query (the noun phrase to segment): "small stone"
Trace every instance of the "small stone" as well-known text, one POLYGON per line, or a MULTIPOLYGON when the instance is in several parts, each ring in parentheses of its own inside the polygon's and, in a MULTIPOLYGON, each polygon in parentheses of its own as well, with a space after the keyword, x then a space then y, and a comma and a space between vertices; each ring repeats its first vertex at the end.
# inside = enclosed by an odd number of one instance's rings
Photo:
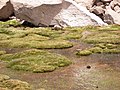
POLYGON ((87 68, 88 69, 90 69, 92 67, 88 65, 87 68))
POLYGON ((95 87, 98 88, 98 86, 95 87))
POLYGON ((58 25, 56 25, 51 29, 54 30, 62 30, 64 28, 58 25))

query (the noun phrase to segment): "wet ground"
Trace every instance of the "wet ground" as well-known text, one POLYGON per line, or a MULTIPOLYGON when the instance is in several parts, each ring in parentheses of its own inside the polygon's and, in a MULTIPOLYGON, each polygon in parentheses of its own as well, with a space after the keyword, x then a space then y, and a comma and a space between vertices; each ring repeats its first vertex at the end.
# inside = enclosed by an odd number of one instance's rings
MULTIPOLYGON (((19 71, 12 70, 8 68, 5 67, 5 63, 1 62, 0 63, 0 73, 3 74, 9 75, 12 78, 21 80, 26 81, 32 85, 33 86, 33 90, 38 90, 36 89, 43 90, 120 90, 120 54, 95 54, 88 56, 84 56, 80 57, 75 55, 75 51, 78 49, 82 49, 90 47, 91 46, 86 44, 80 43, 78 43, 78 44, 71 48, 65 49, 56 49, 48 50, 48 51, 57 53, 65 56, 72 60, 73 64, 67 67, 61 68, 52 72, 46 73, 34 73, 19 71)), ((21 49, 9 49, 7 48, 3 50, 6 50, 8 54, 9 53, 12 53, 21 51, 21 49)))

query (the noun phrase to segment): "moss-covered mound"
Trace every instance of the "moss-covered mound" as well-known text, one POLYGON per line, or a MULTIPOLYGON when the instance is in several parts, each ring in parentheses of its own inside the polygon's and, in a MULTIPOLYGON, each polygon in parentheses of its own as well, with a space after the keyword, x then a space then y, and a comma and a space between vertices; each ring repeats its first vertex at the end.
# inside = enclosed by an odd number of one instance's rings
POLYGON ((0 90, 32 90, 31 86, 26 82, 25 82, 18 80, 14 79, 10 79, 10 77, 6 75, 0 74, 0 90))
POLYGON ((0 55, 6 54, 6 51, 0 51, 0 55))
POLYGON ((111 26, 103 27, 98 27, 91 29, 90 27, 89 30, 90 34, 89 34, 84 38, 81 40, 85 42, 85 43, 92 44, 93 47, 83 50, 77 52, 76 54, 79 55, 84 56, 89 55, 93 53, 97 53, 101 54, 99 53, 112 54, 119 54, 120 52, 120 26, 116 25, 109 25, 111 26))
POLYGON ((85 56, 87 56, 93 53, 89 50, 83 50, 81 51, 77 51, 76 55, 85 56))
POLYGON ((94 30, 91 30, 91 34, 86 37, 83 41, 85 42, 94 44, 99 43, 109 43, 116 44, 120 44, 120 26, 114 25, 110 25, 112 26, 103 27, 99 27, 94 30))
POLYGON ((84 56, 90 55, 95 53, 102 54, 100 53, 109 54, 119 54, 120 53, 120 49, 117 45, 111 44, 96 44, 94 47, 87 49, 79 51, 76 53, 77 55, 84 56))
POLYGON ((24 27, 18 28, 11 27, 7 28, 0 28, 0 47, 17 48, 49 48, 49 49, 53 48, 51 49, 56 48, 68 48, 73 46, 74 45, 65 38, 67 38, 71 37, 71 38, 78 37, 80 36, 76 35, 78 36, 74 36, 74 33, 73 36, 70 32, 71 35, 68 34, 68 37, 67 37, 65 33, 65 36, 63 33, 67 32, 65 31, 66 32, 62 31, 54 31, 49 28, 23 28, 24 27))
POLYGON ((10 20, 5 22, 1 22, 0 20, 0 27, 4 28, 5 27, 15 26, 13 27, 21 26, 21 23, 18 21, 14 19, 15 20, 10 20))
MULTIPOLYGON (((29 40, 33 38, 26 39, 24 38, 14 38, 12 39, 0 41, 0 46, 3 47, 18 48, 32 48, 47 49, 52 49, 67 48, 71 47, 74 45, 70 42, 65 40, 47 40, 41 41, 31 40, 29 40)), ((45 37, 40 37, 43 38, 45 37)), ((37 39, 39 39, 38 37, 37 39)))
POLYGON ((59 67, 69 66, 67 65, 71 64, 71 61, 66 58, 66 57, 56 54, 47 52, 47 51, 33 49, 31 50, 27 50, 19 53, 11 54, 6 54, 1 56, 0 59, 6 61, 8 61, 9 62, 7 67, 17 70, 22 70, 26 71, 39 72, 37 73, 42 72, 46 72, 53 71, 59 67))

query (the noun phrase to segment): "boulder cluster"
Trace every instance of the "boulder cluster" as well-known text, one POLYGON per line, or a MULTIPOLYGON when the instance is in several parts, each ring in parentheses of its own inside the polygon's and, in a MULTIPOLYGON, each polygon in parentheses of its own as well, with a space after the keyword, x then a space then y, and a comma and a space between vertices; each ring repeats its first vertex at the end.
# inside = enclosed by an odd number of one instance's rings
POLYGON ((54 26, 56 25, 61 27, 72 26, 80 26, 95 25, 99 25, 116 24, 120 24, 120 0, 0 0, 0 20, 4 20, 8 19, 12 16, 14 15, 15 17, 21 21, 26 21, 36 26, 54 26))
POLYGON ((120 0, 93 0, 94 2, 92 6, 92 7, 89 8, 90 12, 94 13, 95 14, 100 17, 103 21, 109 24, 120 24, 120 0))

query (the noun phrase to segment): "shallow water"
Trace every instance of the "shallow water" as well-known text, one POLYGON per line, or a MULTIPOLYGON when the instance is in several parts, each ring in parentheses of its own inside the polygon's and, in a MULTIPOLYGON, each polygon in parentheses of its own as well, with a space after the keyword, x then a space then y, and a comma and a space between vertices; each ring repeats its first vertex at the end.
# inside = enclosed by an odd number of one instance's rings
MULTIPOLYGON (((72 60, 73 64, 67 67, 61 68, 52 72, 46 73, 35 73, 19 71, 12 70, 8 68, 5 68, 5 63, 1 62, 0 63, 0 73, 8 75, 13 78, 18 79, 25 81, 26 81, 32 85, 34 90, 38 89, 43 90, 120 90, 120 54, 95 54, 88 56, 79 57, 75 55, 76 48, 77 49, 83 49, 87 47, 87 48, 91 47, 89 45, 81 43, 82 44, 78 44, 71 48, 67 49, 56 49, 48 50, 48 51, 60 54, 65 56, 72 60), (90 68, 87 68, 87 66, 90 66, 90 68)), ((15 51, 15 49, 9 49, 13 51, 11 52, 14 53, 15 51)), ((17 49, 16 52, 20 51, 22 50, 17 49)), ((7 49, 6 49, 6 50, 10 51, 7 49)))

